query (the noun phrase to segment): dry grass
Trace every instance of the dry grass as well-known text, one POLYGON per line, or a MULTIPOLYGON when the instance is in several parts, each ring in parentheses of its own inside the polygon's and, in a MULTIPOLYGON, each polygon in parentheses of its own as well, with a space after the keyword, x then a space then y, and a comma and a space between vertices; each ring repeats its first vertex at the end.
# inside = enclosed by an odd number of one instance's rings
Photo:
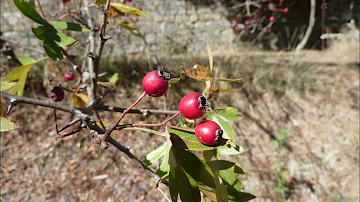
MULTIPOLYGON (((283 199, 294 201, 355 201, 359 199, 359 166, 358 111, 359 83, 358 68, 350 62, 319 62, 313 58, 329 57, 327 53, 313 52, 304 52, 297 55, 290 53, 258 53, 252 54, 217 54, 214 59, 218 77, 244 77, 244 82, 235 84, 221 83, 219 87, 236 89, 235 93, 221 94, 212 98, 212 105, 216 107, 235 106, 243 115, 240 120, 233 123, 234 128, 238 135, 236 141, 247 150, 243 155, 226 157, 237 162, 247 172, 241 178, 246 190, 258 196, 255 201, 279 201, 283 199), (279 139, 278 132, 286 130, 289 136, 282 146, 276 148, 272 142, 279 139), (290 178, 281 178, 279 174, 287 174, 290 178)), ((55 136, 52 111, 44 108, 21 105, 13 111, 9 118, 18 123, 22 128, 1 135, 1 201, 162 201, 166 201, 159 191, 155 189, 150 174, 145 172, 123 154, 112 148, 102 152, 98 146, 91 143, 91 139, 86 132, 61 140, 55 136)), ((107 96, 106 101, 117 106, 128 106, 141 92, 140 80, 147 68, 147 62, 136 59, 119 62, 108 62, 108 72, 121 71, 117 92, 107 96)), ((113 134, 115 138, 126 145, 130 145, 138 156, 143 157, 164 140, 159 137, 139 132, 122 132, 113 134)), ((168 56, 162 58, 164 68, 174 73, 179 72, 180 65, 191 66, 197 63, 207 65, 206 56, 168 56)), ((175 85, 169 95, 169 108, 174 109, 182 96, 193 89, 200 90, 205 86, 201 83, 188 80, 175 85)), ((34 84, 38 97, 45 96, 44 91, 40 88, 42 81, 36 80, 43 72, 34 70, 32 76, 35 80, 34 84)), ((127 120, 134 119, 151 122, 163 117, 142 117, 138 115, 130 115, 127 120)), ((148 98, 140 107, 159 107, 158 99, 148 98)), ((70 117, 66 114, 59 113, 59 123, 64 124, 70 117)), ((110 113, 101 112, 108 121, 114 118, 110 113)), ((49 66, 50 72, 55 70, 49 66)))

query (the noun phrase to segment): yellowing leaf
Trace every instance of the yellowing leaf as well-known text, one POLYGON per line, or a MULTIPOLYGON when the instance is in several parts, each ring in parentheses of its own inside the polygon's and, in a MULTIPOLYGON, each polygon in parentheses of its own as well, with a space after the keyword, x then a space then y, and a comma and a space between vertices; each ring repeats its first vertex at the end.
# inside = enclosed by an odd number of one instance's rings
POLYGON ((183 70, 186 75, 187 76, 194 79, 201 81, 213 79, 208 75, 210 74, 208 68, 198 64, 197 64, 191 69, 187 69, 182 67, 183 70))
POLYGON ((115 85, 118 80, 119 80, 118 73, 114 73, 112 76, 111 78, 110 76, 109 83, 110 83, 114 85, 115 85))
POLYGON ((96 83, 105 87, 110 87, 115 85, 109 82, 103 82, 99 81, 96 83))
POLYGON ((23 66, 18 67, 11 71, 6 77, 1 80, 6 81, 18 81, 18 85, 14 86, 11 90, 10 93, 18 93, 19 96, 22 96, 23 94, 27 76, 29 71, 33 65, 44 59, 48 58, 46 57, 45 57, 35 61, 35 60, 31 58, 26 56, 19 60, 23 63, 23 66))
POLYGON ((110 3, 110 7, 111 6, 117 10, 118 11, 122 13, 129 14, 127 15, 143 16, 147 16, 151 15, 147 13, 137 9, 136 7, 135 9, 135 7, 120 3, 110 3))
POLYGON ((4 132, 12 130, 18 128, 18 126, 14 123, 4 117, 0 117, 0 132, 4 132))
POLYGON ((13 87, 19 83, 17 82, 2 81, 1 82, 0 91, 4 91, 13 87))
POLYGON ((84 94, 75 94, 75 92, 72 96, 72 101, 75 105, 76 107, 81 108, 86 108, 88 101, 88 96, 84 94))

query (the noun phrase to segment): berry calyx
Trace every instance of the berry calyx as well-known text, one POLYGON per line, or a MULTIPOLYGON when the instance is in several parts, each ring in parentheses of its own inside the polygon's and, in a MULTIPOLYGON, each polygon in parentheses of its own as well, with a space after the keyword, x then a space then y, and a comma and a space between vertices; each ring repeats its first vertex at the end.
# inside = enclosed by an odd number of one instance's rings
POLYGON ((161 70, 154 70, 145 75, 145 76, 142 81, 142 85, 145 92, 149 95, 153 97, 159 97, 165 94, 167 91, 169 87, 168 81, 170 78, 170 74, 161 70))
POLYGON ((69 72, 64 75, 64 79, 68 81, 72 81, 74 79, 75 75, 73 72, 69 72))
POLYGON ((198 124, 195 128, 195 134, 197 138, 202 144, 209 145, 214 145, 220 137, 221 139, 222 137, 223 131, 217 123, 213 121, 207 120, 198 124))
POLYGON ((270 16, 269 20, 270 22, 274 22, 275 21, 275 17, 274 16, 270 16))
POLYGON ((54 102, 58 102, 63 100, 64 98, 64 90, 60 87, 56 86, 51 90, 50 97, 54 102))
POLYGON ((236 25, 238 24, 234 23, 230 26, 234 29, 238 26, 236 25))
POLYGON ((209 105, 209 103, 206 99, 206 98, 201 95, 201 94, 197 92, 193 92, 184 96, 181 100, 179 104, 179 109, 181 114, 186 118, 191 119, 195 119, 199 118, 204 114, 206 109, 209 105))
POLYGON ((283 13, 288 13, 289 9, 288 8, 284 8, 283 11, 283 13))

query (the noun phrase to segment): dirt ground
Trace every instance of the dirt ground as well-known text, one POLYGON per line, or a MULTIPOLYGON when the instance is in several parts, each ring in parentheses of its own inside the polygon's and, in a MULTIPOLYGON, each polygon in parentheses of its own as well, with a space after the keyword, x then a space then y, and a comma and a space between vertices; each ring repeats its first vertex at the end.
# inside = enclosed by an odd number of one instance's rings
MULTIPOLYGON (((242 116, 239 120, 232 123, 237 134, 236 142, 245 148, 245 152, 238 156, 227 156, 223 158, 235 161, 245 170, 246 174, 239 176, 247 191, 258 197, 253 201, 319 201, 324 202, 359 201, 359 70, 357 54, 347 60, 337 60, 327 53, 314 51, 299 53, 271 53, 217 54, 214 59, 218 77, 245 78, 241 83, 226 83, 216 84, 223 88, 236 89, 234 93, 224 93, 216 96, 211 100, 213 108, 231 106, 238 109, 242 116)), ((18 105, 8 117, 21 127, 16 130, 1 134, 1 201, 167 201, 163 194, 169 196, 166 187, 156 188, 152 177, 124 154, 111 147, 104 152, 91 141, 90 135, 85 131, 73 136, 62 139, 56 137, 53 110, 26 105, 18 105)), ((136 59, 119 62, 108 62, 106 67, 109 72, 120 71, 120 80, 116 92, 109 94, 104 101, 111 105, 126 107, 138 97, 142 90, 140 84, 141 78, 148 69, 146 61, 136 59)), ((131 150, 142 159, 165 140, 160 137, 141 132, 127 131, 114 133, 113 137, 125 145, 131 146, 131 150)), ((191 66, 197 63, 207 65, 206 56, 171 56, 160 58, 165 68, 177 76, 181 65, 191 66)), ((201 90, 205 85, 187 79, 171 88, 168 98, 168 108, 176 110, 180 97, 192 90, 201 90)), ((31 83, 26 96, 46 99, 46 90, 42 86, 44 74, 43 67, 36 67, 30 72, 31 83)), ((164 116, 155 116, 129 115, 126 121, 139 120, 146 122, 153 122, 164 116)), ((148 98, 137 108, 159 108, 158 99, 148 98)), ((58 112, 58 124, 63 125, 71 118, 69 114, 58 112)), ((109 122, 119 115, 101 111, 100 115, 109 122)), ((48 66, 47 71, 61 75, 58 69, 48 66)), ((152 168, 157 169, 156 163, 152 168)), ((67 103, 71 103, 67 97, 67 103)))

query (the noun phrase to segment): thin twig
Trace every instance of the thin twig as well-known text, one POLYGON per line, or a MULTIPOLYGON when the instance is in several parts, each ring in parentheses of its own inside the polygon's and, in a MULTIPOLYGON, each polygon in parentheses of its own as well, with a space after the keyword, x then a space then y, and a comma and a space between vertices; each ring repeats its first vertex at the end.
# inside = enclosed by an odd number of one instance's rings
POLYGON ((95 111, 95 114, 100 123, 100 125, 103 126, 101 127, 105 129, 106 128, 103 122, 102 121, 102 120, 97 110, 93 110, 95 111))
MULTIPOLYGON (((109 137, 108 140, 108 142, 114 146, 119 150, 126 154, 128 157, 134 160, 138 163, 146 170, 153 174, 155 176, 159 177, 153 170, 146 165, 132 153, 130 152, 130 148, 125 146, 121 144, 111 137, 109 137)), ((160 182, 161 182, 166 185, 169 186, 169 183, 165 180, 160 178, 160 182)))
POLYGON ((37 3, 40 9, 40 11, 42 15, 42 16, 46 21, 46 18, 41 5, 39 0, 37 0, 37 3))
MULTIPOLYGON (((152 114, 159 114, 172 115, 177 113, 179 111, 169 110, 165 110, 147 109, 132 109, 128 111, 128 113, 141 114, 145 115, 152 114)), ((100 104, 96 104, 94 107, 94 109, 99 110, 117 112, 124 112, 126 109, 127 108, 123 108, 108 106, 100 104)))
POLYGON ((116 127, 129 111, 135 106, 147 95, 145 91, 144 91, 134 103, 122 113, 119 119, 113 124, 112 124, 110 128, 108 128, 102 138, 102 141, 106 142, 111 133, 116 127))

